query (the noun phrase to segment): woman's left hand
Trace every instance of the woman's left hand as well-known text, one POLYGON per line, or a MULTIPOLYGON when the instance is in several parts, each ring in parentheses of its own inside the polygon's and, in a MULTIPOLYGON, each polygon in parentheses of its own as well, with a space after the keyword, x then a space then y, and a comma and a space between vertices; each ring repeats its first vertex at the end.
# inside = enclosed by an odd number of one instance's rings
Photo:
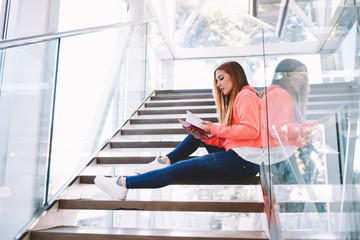
POLYGON ((213 123, 209 121, 205 121, 201 122, 201 127, 206 133, 210 133, 211 126, 213 123))

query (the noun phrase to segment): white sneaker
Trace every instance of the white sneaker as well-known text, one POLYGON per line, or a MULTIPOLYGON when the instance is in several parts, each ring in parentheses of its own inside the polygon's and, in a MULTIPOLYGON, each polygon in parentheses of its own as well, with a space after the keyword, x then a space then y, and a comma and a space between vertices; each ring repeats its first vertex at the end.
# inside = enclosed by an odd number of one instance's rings
POLYGON ((139 167, 136 170, 135 168, 135 173, 137 174, 141 174, 155 170, 164 168, 170 165, 166 163, 159 163, 158 159, 161 157, 156 157, 153 161, 143 166, 139 167))
POLYGON ((96 176, 94 180, 95 183, 97 187, 101 188, 100 189, 108 194, 113 197, 119 200, 125 200, 126 198, 128 189, 125 187, 121 186, 117 184, 117 181, 119 177, 110 177, 100 176, 96 176))

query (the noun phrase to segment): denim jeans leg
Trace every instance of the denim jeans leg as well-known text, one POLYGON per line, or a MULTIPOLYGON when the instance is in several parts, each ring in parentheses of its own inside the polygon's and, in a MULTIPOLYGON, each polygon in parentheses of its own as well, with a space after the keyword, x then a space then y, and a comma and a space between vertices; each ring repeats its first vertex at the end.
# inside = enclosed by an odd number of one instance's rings
POLYGON ((225 149, 214 146, 208 145, 199 139, 194 138, 191 134, 188 134, 186 138, 173 150, 168 154, 166 156, 170 159, 172 164, 173 164, 181 160, 187 159, 187 158, 199 148, 200 144, 203 144, 209 153, 220 151, 225 151, 225 149))
POLYGON ((191 154, 197 150, 199 146, 202 141, 199 139, 194 138, 191 134, 188 134, 186 138, 174 149, 169 153, 166 155, 170 160, 172 164, 173 164, 181 160, 187 159, 191 154))
POLYGON ((200 179, 205 180, 210 179, 214 180, 219 179, 238 179, 245 178, 256 175, 258 168, 254 168, 253 164, 243 159, 230 149, 229 151, 224 151, 207 154, 206 155, 178 162, 162 169, 156 170, 135 176, 130 176, 126 178, 126 186, 129 188, 159 188, 180 180, 185 180, 200 179))

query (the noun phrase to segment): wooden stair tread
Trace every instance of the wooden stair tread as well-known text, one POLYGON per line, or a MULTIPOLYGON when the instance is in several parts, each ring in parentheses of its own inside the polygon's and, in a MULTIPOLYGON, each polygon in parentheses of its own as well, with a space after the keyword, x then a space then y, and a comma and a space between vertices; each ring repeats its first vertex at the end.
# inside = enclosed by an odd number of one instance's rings
POLYGON ((223 230, 201 230, 179 229, 154 229, 132 228, 97 228, 87 227, 65 226, 54 227, 54 228, 32 231, 31 236, 31 240, 45 240, 50 239, 65 240, 79 239, 96 240, 100 239, 104 240, 125 239, 147 239, 162 240, 169 239, 184 240, 209 239, 213 240, 228 239, 268 239, 266 235, 263 231, 245 231, 223 230))
MULTIPOLYGON (((170 114, 152 115, 135 115, 130 119, 136 119, 134 120, 141 119, 171 119, 182 118, 186 118, 186 112, 179 114, 174 114, 168 113, 170 114)), ((217 114, 215 113, 199 113, 196 115, 203 119, 208 118, 217 118, 217 114)))
POLYGON ((74 209, 119 210, 131 210, 154 211, 183 211, 187 212, 191 211, 202 212, 245 212, 249 213, 252 212, 263 213, 263 202, 255 201, 185 201, 129 201, 107 200, 78 199, 59 199, 59 209, 74 209))
POLYGON ((156 156, 118 156, 112 155, 114 156, 101 156, 96 158, 96 163, 99 164, 146 164, 154 160, 156 156))
MULTIPOLYGON (((175 118, 161 118, 157 119, 151 118, 136 118, 132 119, 131 118, 130 123, 131 125, 136 124, 164 124, 173 123, 179 123, 177 119, 175 118)), ((206 117, 204 118, 200 118, 205 121, 210 121, 215 123, 219 122, 218 121, 217 117, 206 117)), ((178 117, 183 119, 186 117, 178 117)), ((144 116, 148 116, 150 115, 146 115, 144 116)))
POLYGON ((102 156, 96 158, 96 163, 99 164, 146 164, 154 160, 155 158, 155 156, 133 156, 135 157, 127 156, 102 156))
POLYGON ((167 89, 155 90, 155 94, 159 95, 160 94, 165 94, 182 93, 212 93, 212 89, 210 88, 199 88, 197 89, 167 89))
POLYGON ((186 99, 211 99, 215 98, 213 97, 212 93, 197 93, 195 94, 170 94, 153 96, 149 99, 152 100, 169 100, 186 99))
MULTIPOLYGON (((139 110, 139 111, 150 110, 148 111, 163 110, 183 110, 185 111, 184 113, 186 114, 186 110, 189 110, 190 112, 203 110, 208 109, 212 109, 216 110, 216 106, 214 105, 197 106, 193 106, 191 105, 189 106, 174 106, 156 107, 146 108, 148 107, 139 110)), ((206 113, 208 112, 203 112, 206 113)))
POLYGON ((150 101, 144 104, 146 108, 159 107, 180 106, 215 106, 215 101, 211 99, 200 99, 196 100, 192 99, 188 99, 186 100, 182 100, 162 101, 150 101))
POLYGON ((216 109, 215 107, 207 108, 204 107, 200 108, 199 107, 195 108, 178 108, 172 107, 174 108, 164 109, 159 108, 161 109, 150 108, 152 109, 146 108, 147 109, 138 110, 138 114, 140 115, 144 115, 171 114, 185 114, 186 112, 186 110, 190 110, 191 112, 195 114, 204 113, 216 113, 216 109))
POLYGON ((172 102, 176 103, 185 102, 183 103, 188 102, 211 102, 215 103, 215 100, 213 99, 206 98, 200 99, 202 98, 193 99, 185 98, 187 99, 183 99, 167 100, 153 100, 145 102, 147 103, 159 103, 172 102))
POLYGON ((182 142, 180 141, 111 141, 110 144, 111 148, 169 148, 173 147, 174 148, 182 142))
POLYGON ((122 128, 122 130, 130 130, 135 129, 133 130, 148 129, 179 129, 183 127, 181 125, 178 121, 177 123, 161 124, 149 124, 151 125, 145 124, 137 125, 133 126, 131 125, 127 125, 122 128))
POLYGON ((187 133, 186 130, 181 127, 177 127, 179 128, 173 128, 153 129, 147 128, 149 129, 123 129, 120 131, 122 135, 144 135, 149 134, 147 135, 164 134, 185 134, 187 133))

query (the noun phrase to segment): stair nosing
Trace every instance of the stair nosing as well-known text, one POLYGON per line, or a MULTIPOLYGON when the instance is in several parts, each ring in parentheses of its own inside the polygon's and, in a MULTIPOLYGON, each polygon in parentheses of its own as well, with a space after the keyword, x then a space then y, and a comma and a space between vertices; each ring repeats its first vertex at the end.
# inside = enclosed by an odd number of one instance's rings
POLYGON ((104 200, 82 199, 59 199, 59 209, 79 209, 106 210, 118 210, 163 211, 199 212, 253 212, 262 213, 264 209, 264 203, 260 201, 157 201, 153 200, 149 201, 131 200, 122 201, 114 200, 104 200))
POLYGON ((60 233, 63 237, 55 239, 68 239, 65 237, 69 237, 77 235, 85 237, 89 239, 88 237, 95 237, 91 239, 107 239, 106 237, 113 239, 120 236, 124 239, 156 239, 163 240, 167 239, 188 240, 207 239, 211 240, 230 239, 257 239, 261 240, 268 239, 264 231, 259 231, 219 230, 209 230, 187 229, 167 229, 131 228, 117 228, 95 227, 61 226, 52 227, 52 228, 31 231, 31 239, 37 240, 44 239, 51 239, 55 234, 58 238, 60 233), (49 238, 44 238, 45 236, 49 238))

